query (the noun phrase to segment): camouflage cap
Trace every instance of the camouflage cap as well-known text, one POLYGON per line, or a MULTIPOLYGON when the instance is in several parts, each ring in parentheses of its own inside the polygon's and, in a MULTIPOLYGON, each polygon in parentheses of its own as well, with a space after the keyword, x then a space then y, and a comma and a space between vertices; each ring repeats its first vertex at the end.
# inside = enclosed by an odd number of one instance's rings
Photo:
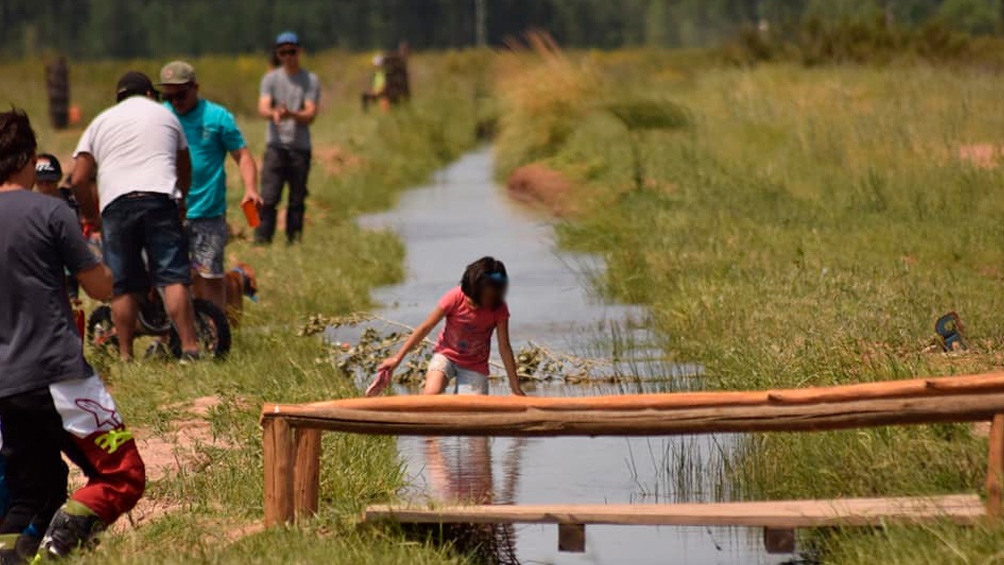
POLYGON ((157 85, 182 85, 196 82, 196 74, 193 66, 186 62, 180 61, 175 61, 169 63, 162 68, 160 72, 160 81, 157 85))

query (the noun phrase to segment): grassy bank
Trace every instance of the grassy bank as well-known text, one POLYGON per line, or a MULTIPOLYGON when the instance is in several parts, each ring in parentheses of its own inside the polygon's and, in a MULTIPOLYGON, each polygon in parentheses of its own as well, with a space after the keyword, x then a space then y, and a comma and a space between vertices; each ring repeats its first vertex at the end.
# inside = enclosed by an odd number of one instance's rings
MULTIPOLYGON (((369 290, 401 279, 402 245, 391 235, 361 231, 352 219, 360 213, 388 207, 399 191, 415 183, 474 143, 476 86, 485 66, 483 54, 446 54, 415 57, 412 63, 413 107, 388 115, 359 113, 358 93, 367 82, 367 57, 326 54, 309 58, 304 64, 319 74, 325 91, 322 113, 314 127, 315 156, 305 241, 296 247, 253 248, 243 239, 228 246, 230 258, 250 263, 258 272, 261 302, 246 305, 245 318, 228 361, 184 367, 152 360, 126 366, 106 359, 96 359, 136 435, 169 454, 149 469, 152 480, 144 504, 134 515, 141 527, 126 527, 107 537, 97 553, 78 559, 82 563, 438 563, 460 561, 447 550, 422 543, 409 543, 392 533, 357 530, 354 517, 366 502, 386 499, 401 486, 402 477, 392 439, 329 435, 324 444, 321 516, 305 528, 259 532, 262 515, 262 453, 257 415, 263 401, 306 401, 357 395, 353 383, 323 360, 324 351, 316 339, 296 337, 296 325, 315 312, 346 313, 370 308, 369 290)), ((237 114, 256 156, 261 154, 265 125, 251 117, 264 60, 219 58, 195 61, 205 96, 227 103, 237 114)), ((67 158, 80 131, 54 133, 46 127, 41 65, 30 62, 0 65, 0 99, 28 109, 40 133, 43 148, 67 158)), ((111 101, 116 77, 129 67, 155 74, 161 62, 142 61, 125 64, 93 64, 72 66, 72 97, 89 118, 111 101)), ((237 208, 237 176, 231 168, 231 222, 238 226, 244 222, 237 208)))
MULTIPOLYGON (((565 245, 603 254, 609 267, 598 283, 611 297, 647 304, 669 350, 681 361, 703 363, 710 388, 732 389, 819 385, 989 370, 1002 365, 1001 288, 1004 198, 1004 176, 999 168, 979 168, 958 158, 960 147, 975 143, 999 143, 1004 119, 997 100, 1004 78, 990 73, 923 66, 804 68, 780 65, 751 69, 684 69, 652 64, 653 54, 618 53, 565 60, 559 56, 508 61, 498 85, 503 111, 498 149, 501 177, 533 160, 564 173, 573 189, 556 197, 572 219, 561 230, 565 245), (956 355, 923 352, 932 341, 934 319, 955 309, 966 323, 972 352, 956 355), (659 129, 645 128, 632 115, 683 116, 659 129)), ((754 436, 727 468, 737 498, 771 498, 920 494, 979 490, 985 470, 986 442, 961 425, 818 434, 754 436)), ((1002 532, 948 528, 892 530, 875 536, 816 538, 826 561, 837 563, 971 563, 997 559, 1002 532)))

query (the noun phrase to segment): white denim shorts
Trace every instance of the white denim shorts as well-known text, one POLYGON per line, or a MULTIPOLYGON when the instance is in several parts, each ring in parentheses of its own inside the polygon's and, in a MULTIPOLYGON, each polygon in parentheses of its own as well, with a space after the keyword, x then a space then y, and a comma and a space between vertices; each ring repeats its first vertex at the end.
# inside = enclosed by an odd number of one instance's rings
POLYGON ((446 390, 449 391, 449 381, 453 382, 452 394, 465 395, 486 395, 489 391, 488 375, 460 367, 443 355, 436 352, 431 358, 428 367, 429 372, 436 371, 444 373, 448 380, 446 390))

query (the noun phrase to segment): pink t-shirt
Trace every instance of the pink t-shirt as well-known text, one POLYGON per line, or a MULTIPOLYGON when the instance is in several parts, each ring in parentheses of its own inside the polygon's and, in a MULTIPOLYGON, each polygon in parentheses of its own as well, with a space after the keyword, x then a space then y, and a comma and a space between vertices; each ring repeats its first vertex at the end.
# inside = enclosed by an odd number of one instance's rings
POLYGON ((446 314, 444 328, 439 335, 434 351, 443 355, 460 367, 483 374, 489 374, 488 362, 491 350, 491 338, 497 324, 509 318, 510 314, 506 303, 494 311, 486 307, 475 308, 470 303, 459 286, 449 291, 439 300, 438 305, 446 314))

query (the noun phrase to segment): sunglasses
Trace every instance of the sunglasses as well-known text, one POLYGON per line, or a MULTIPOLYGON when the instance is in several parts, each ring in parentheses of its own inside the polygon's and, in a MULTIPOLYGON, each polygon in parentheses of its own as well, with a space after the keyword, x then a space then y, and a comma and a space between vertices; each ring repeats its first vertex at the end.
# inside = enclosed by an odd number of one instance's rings
POLYGON ((291 49, 282 49, 277 51, 277 55, 280 56, 292 56, 297 54, 298 53, 298 49, 293 48, 291 49))
POLYGON ((192 89, 193 87, 189 86, 186 88, 178 91, 172 94, 166 93, 161 93, 161 98, 169 102, 179 102, 185 99, 185 98, 192 89))

